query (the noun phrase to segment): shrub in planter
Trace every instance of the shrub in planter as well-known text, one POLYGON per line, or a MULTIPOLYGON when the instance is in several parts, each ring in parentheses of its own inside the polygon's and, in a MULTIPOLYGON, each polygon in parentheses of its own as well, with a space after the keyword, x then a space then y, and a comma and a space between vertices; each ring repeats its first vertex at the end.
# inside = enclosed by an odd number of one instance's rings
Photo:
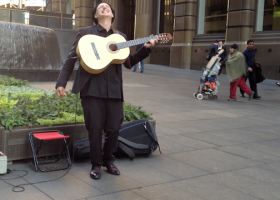
MULTIPOLYGON (((0 87, 0 124, 7 129, 11 130, 15 127, 34 127, 40 125, 49 125, 69 123, 80 122, 84 122, 83 113, 80 101, 77 95, 67 92, 66 97, 60 98, 52 91, 47 91, 28 86, 28 82, 22 82, 14 80, 10 81, 4 78, 0 79, 0 84, 4 85, 13 84, 17 84, 21 87, 10 86, 0 87)), ((141 107, 136 107, 128 103, 124 103, 124 120, 128 121, 136 119, 146 119, 150 118, 150 114, 148 112, 141 110, 141 107)))
POLYGON ((0 85, 9 86, 29 86, 29 85, 28 81, 19 79, 16 79, 12 77, 9 77, 4 75, 0 75, 0 85))

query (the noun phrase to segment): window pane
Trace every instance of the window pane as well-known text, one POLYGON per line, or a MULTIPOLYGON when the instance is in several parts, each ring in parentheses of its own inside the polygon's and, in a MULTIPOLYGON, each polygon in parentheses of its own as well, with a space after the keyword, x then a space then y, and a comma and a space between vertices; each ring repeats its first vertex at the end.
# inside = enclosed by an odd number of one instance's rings
POLYGON ((228 0, 206 0, 205 5, 205 15, 204 32, 205 34, 216 33, 225 33, 226 31, 227 10, 227 8, 228 0))
POLYGON ((63 19, 63 29, 73 29, 73 25, 71 24, 73 24, 73 20, 71 19, 63 19))
POLYGON ((48 23, 47 27, 50 28, 56 28, 60 29, 61 27, 60 28, 61 24, 60 26, 61 21, 60 18, 54 18, 48 17, 47 20, 47 25, 48 23))
POLYGON ((13 11, 11 11, 11 16, 12 20, 10 21, 17 23, 25 23, 25 16, 23 12, 13 11))
POLYGON ((46 17, 31 15, 30 14, 29 23, 31 25, 46 27, 46 17))
POLYGON ((175 0, 161 0, 160 11, 160 26, 159 28, 161 33, 171 33, 173 32, 174 14, 174 8, 175 0))
POLYGON ((273 30, 280 30, 280 1, 278 0, 266 0, 265 2, 264 11, 263 28, 264 31, 273 30))
POLYGON ((0 21, 6 21, 4 22, 10 21, 10 19, 9 10, 4 10, 0 9, 0 21))

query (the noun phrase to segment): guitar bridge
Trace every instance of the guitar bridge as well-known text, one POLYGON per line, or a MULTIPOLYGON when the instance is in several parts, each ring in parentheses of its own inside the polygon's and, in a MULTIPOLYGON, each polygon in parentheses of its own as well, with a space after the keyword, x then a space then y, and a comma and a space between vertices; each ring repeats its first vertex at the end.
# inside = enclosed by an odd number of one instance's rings
POLYGON ((97 60, 100 60, 100 58, 97 50, 94 43, 91 43, 93 50, 96 56, 97 60))

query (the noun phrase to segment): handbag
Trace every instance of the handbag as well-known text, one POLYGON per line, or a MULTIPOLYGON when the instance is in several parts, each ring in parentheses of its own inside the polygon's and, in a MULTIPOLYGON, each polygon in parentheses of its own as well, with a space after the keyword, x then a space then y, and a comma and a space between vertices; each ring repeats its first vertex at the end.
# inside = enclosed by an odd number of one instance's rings
POLYGON ((210 58, 210 54, 207 54, 206 56, 206 60, 208 60, 209 62, 210 58))
POLYGON ((265 79, 264 75, 263 77, 261 66, 259 62, 255 61, 255 69, 256 83, 260 83, 264 81, 265 79))

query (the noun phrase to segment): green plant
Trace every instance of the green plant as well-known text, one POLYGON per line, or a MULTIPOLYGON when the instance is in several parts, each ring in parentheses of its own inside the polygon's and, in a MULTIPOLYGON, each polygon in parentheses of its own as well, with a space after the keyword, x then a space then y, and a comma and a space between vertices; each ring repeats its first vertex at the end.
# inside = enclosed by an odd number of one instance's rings
POLYGON ((138 107, 131 105, 133 104, 127 103, 124 102, 124 119, 125 121, 129 121, 137 119, 146 119, 150 118, 151 114, 145 111, 141 110, 142 108, 140 106, 138 107))
MULTIPOLYGON (((80 122, 84 122, 83 112, 79 97, 69 92, 68 91, 66 97, 61 98, 56 95, 54 91, 47 91, 36 88, 33 88, 28 85, 24 85, 26 82, 17 81, 16 79, 4 77, 0 75, 0 84, 3 85, 8 83, 19 84, 23 84, 19 87, 13 85, 0 87, 0 124, 7 129, 11 130, 15 127, 20 127, 27 126, 32 127, 40 125, 49 125, 69 123, 80 122)), ((145 111, 141 110, 141 107, 136 107, 128 103, 124 103, 124 120, 128 121, 138 119, 146 119, 150 118, 150 114, 145 111)))
POLYGON ((0 75, 0 85, 9 86, 29 86, 29 82, 26 80, 16 79, 13 77, 9 77, 4 75, 0 75))

